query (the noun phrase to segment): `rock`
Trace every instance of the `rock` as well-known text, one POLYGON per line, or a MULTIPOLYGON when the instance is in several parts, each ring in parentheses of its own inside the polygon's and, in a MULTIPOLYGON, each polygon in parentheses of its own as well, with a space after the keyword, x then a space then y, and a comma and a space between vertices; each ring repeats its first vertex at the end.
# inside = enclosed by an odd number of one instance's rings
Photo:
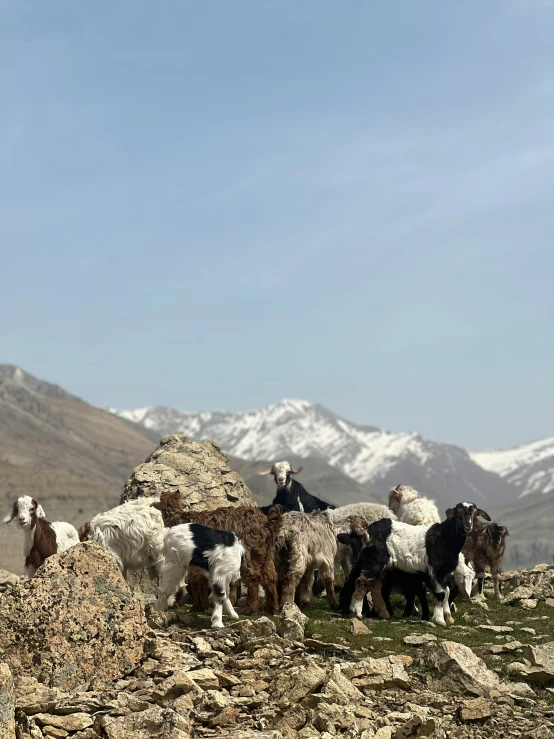
POLYGON ((530 682, 540 684, 548 683, 554 680, 554 642, 549 642, 542 645, 525 646, 523 652, 524 658, 529 661, 530 665, 518 662, 512 663, 507 667, 510 674, 519 676, 523 679, 530 682))
POLYGON ((546 605, 551 606, 549 607, 554 607, 554 598, 546 598, 545 601, 546 605))
POLYGON ((437 641, 437 637, 433 634, 416 634, 414 635, 409 635, 403 638, 404 644, 411 646, 422 646, 437 641))
POLYGON ((533 594, 533 590, 528 587, 521 585, 517 587, 510 593, 501 600, 502 605, 510 605, 514 604, 523 599, 528 599, 532 598, 533 594))
POLYGON ((139 664, 144 652, 144 640, 147 627, 142 602, 129 590, 112 556, 96 543, 87 542, 48 558, 32 579, 20 582, 0 599, 0 652, 15 676, 30 675, 52 687, 75 688, 93 678, 100 683, 122 677, 130 672, 139 664))
POLYGON ((532 635, 536 635, 536 630, 530 627, 523 627, 519 630, 527 633, 528 633, 532 635))
POLYGON ((364 696, 352 683, 349 679, 344 676, 339 665, 334 665, 329 672, 326 679, 321 692, 332 697, 332 702, 347 705, 363 701, 364 696))
POLYGON ((278 633, 285 639, 292 641, 303 641, 304 637, 304 630, 308 619, 295 604, 285 604, 281 611, 279 620, 278 633))
POLYGON ((530 661, 532 665, 543 667, 554 674, 554 642, 548 642, 541 645, 532 645, 524 647, 524 657, 530 661))
POLYGON ((351 632, 355 635, 369 635, 370 631, 368 627, 363 622, 358 619, 351 619, 351 632))
POLYGON ((509 626, 489 625, 479 625, 478 629, 492 632, 498 634, 505 634, 513 632, 513 628, 509 626))
POLYGON ((233 706, 229 705, 223 709, 209 721, 209 726, 213 728, 221 726, 227 726, 236 723, 240 716, 240 711, 233 706))
MULTIPOLYGON (((156 688, 151 694, 152 700, 160 705, 168 705, 177 698, 190 692, 199 694, 203 691, 191 675, 192 673, 182 670, 178 670, 170 677, 158 684, 156 688)), ((212 672, 213 678, 211 681, 207 675, 201 675, 199 679, 205 684, 209 681, 211 685, 217 685, 217 679, 212 672)))
POLYGON ((523 608, 527 610, 531 610, 536 608, 538 603, 537 599, 531 598, 527 598, 529 599, 521 599, 519 605, 523 608))
POLYGON ((17 584, 21 579, 21 577, 15 574, 5 570, 0 569, 0 592, 3 592, 17 584))
POLYGON ((261 646, 265 646, 270 638, 276 633, 276 627, 273 621, 265 615, 253 621, 246 620, 240 623, 241 633, 241 645, 244 650, 253 651, 261 646))
POLYGON ((431 689, 441 692, 449 690, 455 693, 482 696, 489 698, 508 692, 524 694, 534 693, 527 685, 511 683, 507 685, 503 684, 496 673, 486 667, 485 662, 481 659, 468 647, 460 643, 449 641, 443 641, 436 645, 431 646, 426 656, 426 664, 437 673, 438 679, 429 681, 431 689))
POLYGON ((22 676, 17 679, 15 683, 15 699, 17 709, 22 711, 28 715, 51 712, 58 703, 62 701, 65 694, 61 691, 55 688, 50 688, 40 683, 33 677, 22 676))
POLYGON ((318 666, 315 662, 309 659, 305 659, 300 663, 278 674, 272 684, 271 689, 272 696, 279 704, 283 706, 300 702, 306 696, 321 687, 326 677, 325 671, 318 666))
POLYGON ((156 706, 152 707, 144 711, 133 713, 118 717, 107 715, 100 717, 99 724, 109 739, 152 739, 156 737, 166 739, 189 739, 188 726, 179 715, 169 709, 162 709, 156 706))
POLYGON ((411 658, 403 655, 391 655, 378 659, 370 658, 362 659, 358 663, 350 664, 342 669, 344 676, 351 680, 356 687, 374 690, 381 690, 387 688, 400 688, 406 690, 411 690, 411 679, 405 669, 406 662, 411 663, 411 658))
POLYGON ((544 724, 536 729, 531 733, 522 735, 520 739, 551 739, 554 735, 552 731, 544 724))
POLYGON ((193 442, 181 434, 175 434, 161 440, 160 444, 144 463, 136 467, 131 478, 125 485, 122 497, 122 502, 142 496, 158 496, 165 490, 179 490, 184 501, 194 510, 211 510, 227 506, 254 505, 251 493, 238 474, 230 470, 226 458, 212 441, 193 442))
POLYGON ((219 680, 212 670, 207 668, 196 669, 187 673, 189 679, 193 681, 195 685, 203 690, 215 689, 219 688, 219 680))
MULTIPOLYGON (((238 730, 227 735, 226 739, 283 739, 283 734, 279 731, 274 730, 266 731, 243 730, 238 730)), ((312 736, 319 736, 318 731, 312 736)))
POLYGON ((68 736, 68 732, 63 729, 61 729, 51 726, 46 726, 42 728, 43 736, 50 737, 53 739, 64 739, 68 736))
POLYGON ((410 737, 427 736, 431 736, 435 733, 436 724, 434 718, 415 714, 405 722, 392 733, 392 739, 407 739, 410 737))
POLYGON ((0 739, 15 739, 15 708, 14 685, 13 678, 9 666, 4 662, 0 662, 0 739))
POLYGON ((460 720, 465 723, 478 722, 483 722, 491 717, 492 707, 491 702, 482 697, 480 697, 475 699, 463 701, 459 711, 460 720))
POLYGON ((37 724, 41 726, 50 726, 70 732, 80 731, 93 725, 93 720, 88 714, 82 713, 75 713, 63 716, 52 715, 40 713, 34 717, 37 724))

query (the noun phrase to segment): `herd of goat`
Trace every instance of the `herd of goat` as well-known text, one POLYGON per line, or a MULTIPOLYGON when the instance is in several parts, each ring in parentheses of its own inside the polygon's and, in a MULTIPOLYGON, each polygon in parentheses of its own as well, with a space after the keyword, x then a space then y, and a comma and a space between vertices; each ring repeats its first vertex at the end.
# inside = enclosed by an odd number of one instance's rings
POLYGON ((187 510, 179 491, 164 491, 160 497, 142 497, 95 516, 78 531, 66 522, 48 522, 41 504, 29 496, 20 497, 4 521, 8 523, 15 519, 24 533, 25 573, 31 578, 47 557, 87 540, 96 541, 112 554, 125 577, 128 571, 155 567, 159 580, 155 609, 165 611, 171 598, 181 603, 187 587, 195 610, 205 610, 213 599, 212 628, 223 627, 223 611, 232 619, 239 618, 234 608, 243 584, 248 589, 242 615, 258 612, 261 587, 265 595, 265 611, 270 614, 286 603, 295 603, 301 608, 307 607, 318 584, 324 588, 331 607, 360 617, 371 614, 387 620, 393 613, 389 595, 394 587, 400 590, 406 601, 404 616, 416 615, 415 599, 419 600, 422 618, 444 626, 452 624, 453 599, 458 592, 469 599, 476 581, 481 594, 486 570, 490 569, 497 598, 501 595, 501 568, 508 531, 504 526, 491 522, 487 513, 470 502, 461 502, 447 511, 443 522, 434 503, 407 485, 399 485, 389 493, 389 505, 362 502, 337 508, 310 494, 293 476, 297 471, 287 462, 279 462, 264 474, 273 474, 278 491, 271 506, 246 506, 197 511, 187 510), (337 602, 335 591, 335 570, 343 571, 344 583, 337 602), (429 591, 432 601, 432 614, 426 598, 429 591))

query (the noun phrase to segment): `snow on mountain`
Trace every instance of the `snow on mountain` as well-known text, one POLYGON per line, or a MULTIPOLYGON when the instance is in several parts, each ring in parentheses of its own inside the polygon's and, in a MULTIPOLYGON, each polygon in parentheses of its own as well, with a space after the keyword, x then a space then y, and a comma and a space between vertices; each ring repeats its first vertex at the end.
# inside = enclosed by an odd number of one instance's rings
POLYGON ((554 492, 554 436, 545 439, 526 444, 510 449, 505 450, 477 452, 471 454, 472 459, 483 468, 495 473, 516 487, 520 492, 520 498, 537 492, 545 494, 554 492))
POLYGON ((382 497, 397 483, 406 482, 435 498, 440 505, 448 506, 463 499, 505 503, 515 499, 516 493, 510 484, 475 464, 466 451, 460 448, 427 440, 415 433, 394 433, 375 427, 359 425, 342 418, 321 406, 307 401, 286 399, 278 403, 246 413, 207 412, 191 413, 159 406, 130 411, 111 409, 112 413, 139 423, 164 435, 180 432, 196 440, 207 438, 215 440, 227 454, 251 461, 282 459, 293 455, 321 459, 382 497))

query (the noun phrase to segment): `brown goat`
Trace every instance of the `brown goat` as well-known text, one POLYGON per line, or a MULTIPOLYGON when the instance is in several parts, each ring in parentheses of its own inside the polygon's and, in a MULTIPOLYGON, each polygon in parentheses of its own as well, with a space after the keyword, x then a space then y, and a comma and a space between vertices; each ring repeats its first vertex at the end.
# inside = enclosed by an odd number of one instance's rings
MULTIPOLYGON (((252 506, 230 507, 221 508, 211 511, 185 511, 179 491, 166 491, 161 494, 160 502, 153 505, 161 511, 165 527, 170 527, 185 523, 198 523, 221 531, 232 531, 241 539, 246 551, 242 561, 241 578, 247 587, 247 600, 241 614, 247 615, 257 612, 259 608, 259 585, 265 589, 265 611, 272 615, 278 607, 277 582, 277 574, 273 560, 274 543, 276 535, 282 524, 282 508, 277 505, 272 507, 267 516, 257 508, 252 506)), ((200 610, 207 602, 207 589, 205 577, 196 578, 192 567, 189 573, 189 583, 191 587, 194 607, 200 610)))
POLYGON ((480 595, 483 590, 483 583, 486 568, 489 567, 494 584, 494 593, 497 598, 501 598, 502 594, 501 581, 501 566, 503 562, 505 551, 505 538, 509 533, 506 527, 495 523, 485 523, 474 529, 472 533, 467 536, 462 552, 467 562, 472 562, 478 579, 478 588, 480 595))

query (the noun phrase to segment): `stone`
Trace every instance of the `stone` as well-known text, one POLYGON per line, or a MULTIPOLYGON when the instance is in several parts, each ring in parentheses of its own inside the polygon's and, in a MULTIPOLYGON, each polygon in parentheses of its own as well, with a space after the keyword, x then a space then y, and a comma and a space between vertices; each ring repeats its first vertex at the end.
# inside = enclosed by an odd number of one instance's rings
POLYGON ((409 635, 403 638, 404 644, 411 646, 423 646, 430 643, 437 641, 437 636, 433 634, 415 634, 413 635, 409 635))
POLYGON ((196 670, 190 671, 187 674, 189 679, 193 681, 195 685, 203 690, 215 689, 219 688, 219 680, 212 670, 208 668, 201 668, 196 670))
POLYGON ((533 598, 530 598, 526 599, 521 599, 519 605, 523 608, 527 610, 532 610, 536 608, 538 603, 537 599, 533 598))
POLYGON ((554 642, 549 642, 541 645, 528 645, 524 647, 523 656, 530 664, 516 662, 508 665, 508 672, 512 675, 517 675, 528 682, 540 684, 545 684, 554 680, 554 642))
POLYGON ((50 688, 40 683, 34 677, 22 676, 15 680, 15 698, 16 708, 28 715, 51 712, 58 703, 61 702, 66 694, 55 688, 50 688))
POLYGON ((324 683, 321 692, 332 697, 332 702, 347 705, 363 701, 364 697, 360 690, 354 686, 350 680, 344 676, 339 665, 334 665, 329 672, 324 683))
POLYGON ((427 736, 431 736, 434 734, 436 727, 436 723, 434 718, 416 714, 407 720, 392 733, 392 739, 407 739, 410 737, 427 736))
POLYGON ((240 711, 236 707, 229 705, 224 708, 216 715, 210 719, 209 726, 213 728, 223 726, 227 726, 236 723, 240 715, 240 711))
POLYGON ((370 631, 366 624, 358 619, 351 619, 351 630, 352 634, 357 635, 369 635, 370 631))
POLYGON ((325 671, 318 666, 314 661, 307 659, 294 666, 277 674, 270 688, 273 697, 279 704, 287 705, 300 702, 304 697, 320 688, 326 677, 325 671))
POLYGON ((12 587, 18 583, 22 578, 16 574, 10 572, 2 569, 0 569, 0 591, 4 591, 7 589, 12 587))
POLYGON ((546 598, 545 601, 546 605, 551 606, 549 607, 554 607, 554 598, 546 598))
POLYGON ((507 634, 513 632, 513 628, 509 626, 493 625, 479 625, 478 629, 492 632, 498 634, 507 634))
POLYGON ((276 632, 276 627, 274 622, 266 616, 264 616, 252 621, 246 620, 240 624, 241 632, 240 636, 242 648, 249 651, 253 651, 261 646, 266 646, 268 641, 276 632))
POLYGON ((82 713, 75 713, 63 716, 53 715, 40 713, 35 715, 35 720, 38 725, 43 726, 50 726, 70 732, 79 731, 92 726, 93 720, 88 714, 82 713))
POLYGON ((279 620, 278 632, 281 637, 290 641, 303 641, 304 637, 304 630, 308 619, 295 604, 285 604, 281 610, 279 620))
POLYGON ((465 723, 478 722, 483 722, 489 719, 492 714, 492 703, 481 696, 475 699, 463 701, 459 710, 459 716, 461 721, 465 723))
POLYGON ((438 679, 430 679, 429 683, 430 687, 438 692, 449 690, 455 693, 482 696, 489 698, 496 696, 502 693, 533 694, 532 690, 525 684, 510 683, 509 685, 503 684, 497 674, 488 668, 483 660, 478 657, 470 648, 460 643, 449 641, 444 641, 431 646, 425 657, 427 666, 435 671, 438 679))
POLYGON ((44 726, 42 730, 43 735, 47 737, 51 737, 54 739, 64 739, 70 734, 66 730, 58 728, 51 726, 44 726))
POLYGON ((501 600, 502 605, 510 605, 515 604, 519 601, 523 599, 528 599, 532 598, 533 594, 533 590, 528 587, 521 585, 517 587, 510 593, 501 600))
POLYGON ((179 490, 184 501, 193 510, 214 510, 221 507, 231 506, 254 505, 250 491, 238 474, 230 470, 227 460, 217 445, 210 441, 193 442, 182 434, 175 434, 161 440, 160 444, 143 464, 136 467, 130 480, 126 481, 121 502, 143 496, 158 496, 164 491, 179 490))
POLYGON ((528 633, 532 635, 536 635, 536 630, 530 627, 522 627, 520 630, 526 633, 528 633))
POLYGON ((139 665, 144 653, 144 639, 147 628, 143 604, 129 589, 112 556, 94 542, 85 542, 48 558, 32 579, 19 582, 0 599, 0 651, 15 677, 23 675, 32 676, 52 687, 72 690, 92 679, 100 683, 123 677, 139 665))
POLYGON ((0 662, 0 739, 15 739, 15 704, 14 683, 12 674, 8 665, 4 662, 0 662))
POLYGON ((188 726, 172 709, 163 709, 157 706, 153 706, 147 710, 118 717, 109 715, 101 716, 98 721, 108 739, 151 739, 158 737, 165 739, 189 739, 188 726))
MULTIPOLYGON (((182 670, 178 670, 174 674, 157 685, 155 690, 151 694, 153 701, 160 705, 168 705, 177 698, 192 691, 194 693, 201 693, 202 690, 196 681, 191 676, 192 673, 182 670)), ((205 684, 209 681, 211 685, 216 685, 217 677, 213 676, 214 679, 210 679, 207 675, 201 675, 199 679, 205 684)))
POLYGON ((343 675, 352 681, 355 687, 362 689, 380 690, 391 688, 399 688, 410 691, 412 684, 411 679, 405 668, 405 659, 411 663, 411 658, 403 655, 391 655, 386 657, 376 659, 372 658, 366 658, 342 668, 343 675))

